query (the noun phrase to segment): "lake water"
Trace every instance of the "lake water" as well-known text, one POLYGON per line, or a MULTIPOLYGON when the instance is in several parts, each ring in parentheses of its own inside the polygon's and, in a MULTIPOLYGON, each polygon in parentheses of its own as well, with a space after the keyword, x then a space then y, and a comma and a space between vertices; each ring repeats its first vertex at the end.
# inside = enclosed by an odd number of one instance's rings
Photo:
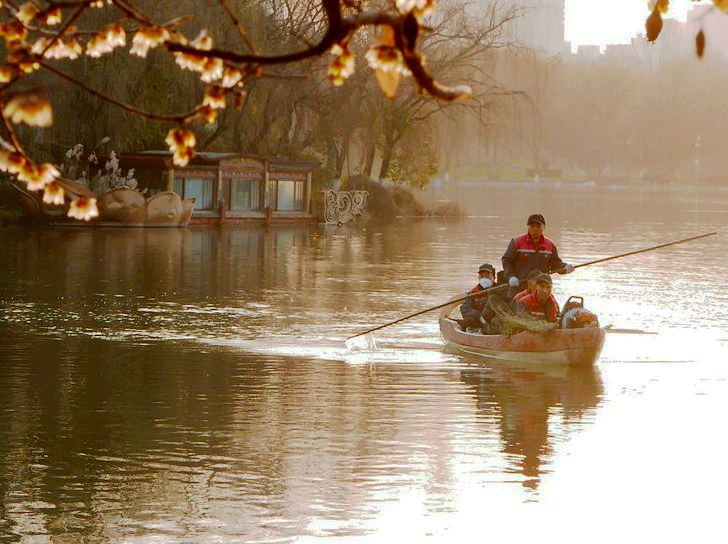
POLYGON ((721 250, 728 221, 728 193, 655 192, 611 188, 460 186, 470 217, 462 220, 399 220, 385 225, 254 229, 116 230, 84 229, 0 229, 0 542, 46 543, 359 542, 465 542, 474 541, 674 539, 706 543, 726 534, 725 512, 728 393, 728 295, 721 282, 728 271, 728 255, 721 250), (554 281, 557 300, 580 294, 604 324, 657 332, 653 335, 611 334, 594 369, 540 368, 464 358, 444 353, 434 312, 375 333, 376 345, 347 349, 345 337, 438 303, 475 285, 477 267, 485 260, 497 265, 510 238, 524 232, 527 215, 541 211, 564 261, 575 264, 716 230, 719 236, 578 270, 554 281))

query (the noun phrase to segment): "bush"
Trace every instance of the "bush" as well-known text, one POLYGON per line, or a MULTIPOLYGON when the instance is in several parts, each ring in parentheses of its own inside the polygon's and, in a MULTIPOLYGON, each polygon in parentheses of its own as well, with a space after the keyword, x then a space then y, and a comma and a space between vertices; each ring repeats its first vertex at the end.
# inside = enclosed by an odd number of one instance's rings
POLYGON ((365 210, 368 215, 377 218, 393 218, 397 216, 415 217, 420 216, 443 217, 461 217, 465 215, 458 205, 452 202, 439 204, 434 209, 427 209, 417 200, 413 191, 403 186, 396 186, 388 188, 362 175, 358 175, 349 178, 342 189, 347 190, 364 190, 369 192, 365 210))
POLYGON ((400 215, 411 216, 421 216, 425 215, 425 209, 416 199, 412 191, 400 186, 394 186, 391 190, 394 201, 400 211, 400 215))
POLYGON ((341 189, 352 190, 363 190, 369 193, 365 209, 371 216, 383 218, 384 217, 391 218, 397 216, 400 212, 391 192, 387 188, 363 175, 357 175, 350 178, 346 181, 346 187, 341 189))
POLYGON ((461 217, 465 216, 465 214, 458 204, 453 202, 449 202, 443 203, 437 205, 433 208, 427 210, 427 215, 434 217, 461 217))

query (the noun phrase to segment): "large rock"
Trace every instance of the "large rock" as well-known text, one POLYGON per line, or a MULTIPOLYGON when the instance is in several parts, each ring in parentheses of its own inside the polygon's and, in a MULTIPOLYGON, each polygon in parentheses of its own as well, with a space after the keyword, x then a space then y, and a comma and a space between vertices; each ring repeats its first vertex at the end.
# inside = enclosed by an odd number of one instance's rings
POLYGON ((100 221, 109 222, 118 222, 127 225, 140 225, 145 223, 147 218, 147 202, 143 195, 137 191, 127 187, 120 187, 112 190, 101 195, 98 200, 99 212, 100 221))
POLYGON ((161 225, 180 225, 183 213, 183 204, 180 196, 173 192, 160 192, 147 200, 147 224, 160 226, 161 225))
POLYGON ((189 222, 192 216, 193 211, 195 202, 195 197, 185 198, 182 202, 182 213, 180 217, 179 224, 182 226, 186 226, 189 222))
MULTIPOLYGON (((95 223, 108 224, 117 224, 121 226, 186 226, 191 219, 195 201, 194 198, 181 199, 179 195, 173 192, 161 192, 147 199, 138 191, 129 187, 119 187, 111 190, 96 198, 99 211, 99 218, 91 223, 80 223, 67 217, 69 198, 60 206, 42 203, 43 192, 30 192, 20 186, 12 185, 16 190, 19 206, 27 215, 45 219, 50 222, 75 223, 86 225, 95 223)), ((94 197, 93 193, 86 186, 71 180, 60 178, 56 181, 61 184, 68 195, 75 197, 94 197)))

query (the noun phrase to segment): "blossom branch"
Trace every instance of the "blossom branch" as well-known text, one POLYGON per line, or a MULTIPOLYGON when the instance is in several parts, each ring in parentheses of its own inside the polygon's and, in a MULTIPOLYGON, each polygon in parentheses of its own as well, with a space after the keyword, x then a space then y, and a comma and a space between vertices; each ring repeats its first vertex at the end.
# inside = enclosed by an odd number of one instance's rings
POLYGON ((152 20, 143 13, 135 6, 131 4, 124 0, 113 0, 113 5, 118 9, 124 13, 129 17, 138 21, 144 24, 150 25, 154 24, 152 20))
POLYGON ((40 62, 42 67, 61 78, 78 86, 93 95, 126 111, 149 119, 173 122, 182 124, 199 114, 203 107, 199 106, 189 113, 183 114, 171 115, 157 114, 145 111, 115 99, 96 89, 87 85, 64 72, 57 69, 51 65, 45 62, 40 62))
POLYGON ((326 32, 319 43, 307 49, 297 52, 283 55, 271 56, 252 54, 242 54, 231 51, 216 49, 201 50, 195 47, 179 43, 167 42, 166 46, 169 51, 217 58, 225 61, 242 64, 256 64, 263 65, 286 64, 297 62, 322 55, 335 44, 345 39, 350 32, 342 17, 341 8, 338 0, 321 0, 329 23, 326 32))
MULTIPOLYGON (((7 132, 13 146, 15 150, 23 155, 25 155, 22 145, 12 125, 4 115, 0 115, 3 125, 7 132)), ((4 108, 5 104, 0 102, 0 107, 4 108)))
POLYGON ((247 46, 252 53, 256 52, 255 46, 249 36, 247 32, 228 4, 227 0, 217 0, 220 4, 227 13, 229 17, 238 31, 240 35, 245 42, 247 46))
POLYGON ((87 0, 80 3, 77 10, 74 13, 64 24, 56 34, 49 42, 42 51, 39 56, 42 58, 45 54, 64 34, 73 24, 86 10, 91 5, 91 0, 87 0))

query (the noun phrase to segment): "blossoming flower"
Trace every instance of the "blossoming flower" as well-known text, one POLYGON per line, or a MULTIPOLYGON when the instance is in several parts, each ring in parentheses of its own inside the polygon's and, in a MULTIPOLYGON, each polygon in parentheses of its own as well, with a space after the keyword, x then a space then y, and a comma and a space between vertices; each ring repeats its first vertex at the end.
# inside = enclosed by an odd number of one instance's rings
POLYGON ((25 169, 28 162, 26 158, 21 154, 17 152, 10 152, 5 159, 3 163, 3 169, 6 169, 9 173, 13 174, 17 174, 25 169))
POLYGON ((182 167, 186 166, 191 158, 194 157, 194 147, 196 143, 195 135, 192 131, 185 129, 177 128, 169 131, 165 140, 173 154, 173 161, 175 165, 182 167))
POLYGON ((202 29, 198 35, 190 44, 193 47, 200 50, 211 50, 213 43, 212 38, 208 35, 206 30, 202 29))
POLYGON ((126 33, 121 24, 116 23, 106 27, 105 31, 107 36, 107 40, 114 46, 126 46, 126 33))
POLYGON ((206 57, 202 72, 201 80, 204 82, 209 83, 216 81, 222 78, 224 69, 224 65, 221 59, 218 58, 206 57))
POLYGON ((226 88, 231 88, 241 83, 243 76, 240 70, 230 67, 225 67, 223 73, 222 82, 222 86, 226 88))
POLYGON ((413 12, 419 21, 420 20, 429 15, 434 9, 436 4, 435 0, 396 0, 396 6, 399 12, 403 14, 413 12))
POLYGON ((11 152, 5 149, 0 149, 0 171, 8 172, 10 168, 10 164, 9 160, 11 152))
POLYGON ((76 199, 71 201, 68 213, 68 217, 74 218, 87 221, 99 215, 96 198, 79 197, 76 199))
POLYGON ((31 73, 41 67, 35 59, 26 49, 17 49, 10 52, 7 57, 7 63, 17 69, 17 71, 27 74, 31 73))
POLYGON ((39 38, 30 49, 33 54, 39 55, 45 51, 43 56, 47 58, 58 59, 69 59, 74 60, 82 53, 82 46, 74 39, 64 41, 60 39, 54 40, 47 38, 39 38))
POLYGON ((129 53, 145 58, 149 50, 157 47, 169 39, 169 33, 166 28, 158 26, 144 26, 135 34, 132 40, 133 45, 129 53))
POLYGON ((95 58, 101 57, 104 54, 110 53, 114 49, 106 40, 105 34, 97 34, 86 44, 86 55, 95 58))
POLYGON ((28 31, 26 27, 18 20, 11 20, 0 24, 0 37, 2 37, 8 42, 22 41, 27 37, 28 31))
MULTIPOLYGON (((202 73, 202 81, 209 83, 217 80, 223 77, 224 64, 220 59, 208 57, 197 53, 176 52, 175 55, 177 64, 184 69, 202 73)), ((213 44, 212 39, 204 29, 189 45, 199 50, 207 50, 211 49, 213 44)), ((179 42, 184 44, 185 40, 182 36, 179 42)))
POLYGON ((26 182, 28 190, 33 191, 44 189, 46 185, 54 181, 61 174, 54 165, 46 163, 39 165, 35 165, 27 161, 19 170, 17 174, 19 180, 26 182))
POLYGON ((57 205, 63 205, 65 198, 65 193, 63 188, 58 182, 54 181, 45 186, 44 190, 43 201, 48 204, 57 205))
POLYGON ((224 88, 218 85, 214 85, 207 88, 204 94, 203 104, 213 109, 220 109, 225 108, 226 104, 224 88))
POLYGON ((54 26, 60 23, 62 19, 62 12, 60 8, 55 8, 45 13, 44 17, 45 19, 45 24, 49 26, 54 26))
POLYGON ((198 115, 200 119, 206 123, 215 123, 217 116, 217 110, 216 110, 209 106, 205 106, 205 107, 201 109, 198 115))
POLYGON ((10 81, 17 73, 14 67, 9 65, 0 66, 0 83, 4 83, 10 81))
POLYGON ((344 81, 354 73, 355 67, 355 56, 348 50, 348 43, 345 42, 341 44, 335 44, 330 51, 335 58, 328 67, 328 77, 336 87, 343 85, 344 81))
POLYGON ((34 55, 39 55, 51 44, 51 39, 46 37, 41 37, 31 46, 30 50, 34 55))
POLYGON ((31 126, 46 127, 51 125, 53 121, 53 116, 51 106, 47 99, 33 94, 23 94, 14 97, 4 106, 3 111, 4 117, 9 118, 16 124, 23 122, 31 126))
POLYGON ((86 54, 92 57, 97 58, 103 55, 111 52, 117 47, 122 47, 126 45, 126 34, 123 28, 119 23, 115 23, 106 27, 103 31, 97 34, 87 43, 86 54))
POLYGON ((175 52, 175 61, 182 69, 199 72, 203 71, 207 57, 191 53, 175 52))
POLYGON ((30 1, 26 2, 19 7, 16 16, 23 24, 27 25, 33 22, 33 21, 40 12, 41 11, 36 1, 30 1))
POLYGON ((410 75, 411 73, 404 63, 401 52, 397 48, 386 45, 378 45, 370 48, 366 54, 366 58, 370 67, 376 70, 380 70, 386 72, 397 72, 403 75, 410 75))

